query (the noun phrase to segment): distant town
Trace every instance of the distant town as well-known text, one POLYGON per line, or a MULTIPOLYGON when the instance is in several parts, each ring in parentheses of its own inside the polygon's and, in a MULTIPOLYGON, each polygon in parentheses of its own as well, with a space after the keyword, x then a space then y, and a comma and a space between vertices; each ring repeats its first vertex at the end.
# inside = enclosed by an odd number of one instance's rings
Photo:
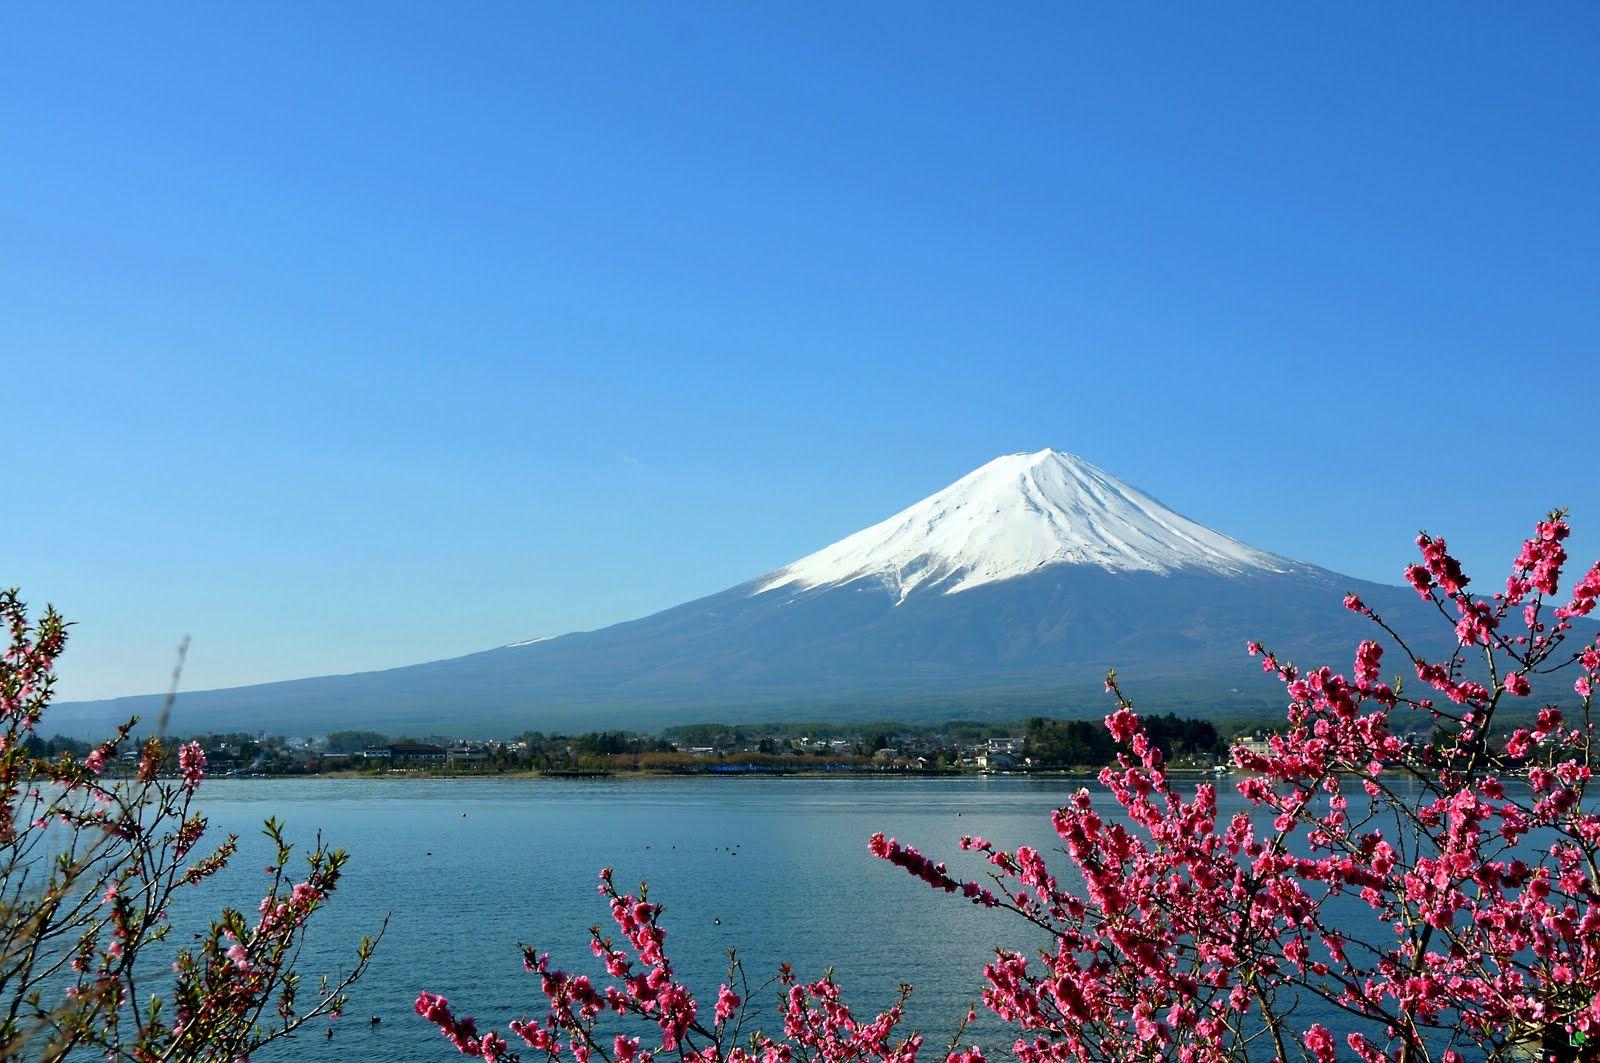
MULTIPOLYGON (((580 777, 632 773, 662 774, 969 773, 1062 772, 1093 770, 1115 761, 1116 747, 1100 720, 1064 720, 1034 717, 1009 723, 950 721, 939 724, 684 724, 653 734, 603 730, 571 735, 531 731, 500 740, 470 740, 442 735, 392 736, 371 731, 339 730, 320 737, 225 733, 184 736, 201 742, 210 777, 337 775, 454 775, 539 774, 580 777)), ((1152 735, 1174 768, 1204 771, 1227 766, 1232 745, 1265 743, 1266 732, 1243 721, 1223 725, 1169 714, 1146 718, 1152 735)), ((45 754, 85 755, 88 744, 58 736, 49 740, 31 739, 45 754)), ((120 758, 122 769, 131 770, 138 758, 138 743, 129 743, 120 758)))

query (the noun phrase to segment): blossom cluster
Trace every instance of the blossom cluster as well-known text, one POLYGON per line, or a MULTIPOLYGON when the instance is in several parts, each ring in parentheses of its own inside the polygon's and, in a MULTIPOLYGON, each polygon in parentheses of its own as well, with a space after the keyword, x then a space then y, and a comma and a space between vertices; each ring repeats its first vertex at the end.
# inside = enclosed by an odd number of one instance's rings
MULTIPOLYGON (((751 989, 740 960, 730 953, 726 980, 719 986, 709 1022, 701 1013, 693 992, 678 980, 665 946, 666 930, 660 923, 662 907, 648 900, 643 886, 637 895, 617 891, 609 868, 600 873, 599 890, 609 903, 616 938, 594 929, 589 947, 605 972, 602 983, 552 967, 549 955, 525 949, 524 966, 537 979, 544 1006, 543 1018, 513 1019, 506 1028, 515 1039, 551 1063, 568 1057, 575 1063, 653 1063, 666 1057, 684 1063, 793 1063, 809 1059, 856 1063, 914 1063, 923 1042, 918 1035, 896 1038, 909 986, 895 1005, 868 1020, 858 1019, 842 998, 839 986, 829 977, 802 983, 787 966, 766 984, 751 989), (781 1034, 747 1030, 753 996, 775 989, 781 1034)), ((425 991, 416 998, 415 1011, 433 1024, 463 1054, 498 1063, 519 1059, 499 1033, 480 1030, 475 1018, 457 1016, 444 997, 425 991)))
POLYGON ((206 770, 203 749, 193 741, 175 749, 158 735, 134 746, 132 719, 82 757, 38 755, 31 738, 50 707, 57 660, 66 642, 67 625, 53 609, 33 622, 15 590, 0 592, 0 616, 10 640, 0 653, 0 875, 8 885, 0 911, 0 969, 0 1058, 60 1059, 78 1050, 111 1059, 237 1059, 341 1007, 347 988, 364 970, 373 943, 363 942, 352 969, 302 1005, 295 961, 307 921, 334 889, 345 855, 319 843, 309 854, 309 875, 301 882, 288 882, 284 872, 292 850, 273 821, 267 827, 276 851, 271 885, 254 922, 228 908, 197 945, 178 950, 168 997, 151 996, 147 947, 171 933, 173 905, 182 892, 216 876, 238 849, 233 835, 203 853, 208 824, 194 804, 206 770), (125 749, 137 749, 131 773, 117 768, 125 749))
MULTIPOLYGON (((1504 591, 1480 598, 1444 539, 1423 534, 1404 579, 1449 627, 1448 650, 1437 658, 1353 593, 1344 606, 1375 624, 1377 637, 1359 642, 1350 671, 1296 668, 1254 642, 1248 648, 1283 685, 1289 702, 1284 725, 1263 751, 1236 747, 1237 789, 1251 810, 1223 818, 1210 782, 1181 793, 1113 674, 1107 682, 1119 705, 1105 723, 1127 752, 1099 777, 1118 809, 1108 818, 1088 790, 1080 790, 1052 819, 1073 873, 1063 887, 1029 846, 1007 852, 980 838, 961 842, 989 861, 1002 906, 1051 931, 1053 946, 1033 956, 1003 950, 985 970, 989 1010, 1020 1029, 1012 1051, 1022 1060, 1172 1058, 1191 1061, 1300 1054, 1325 1063, 1345 1050, 1364 1060, 1439 1058, 1533 1050, 1563 1055, 1600 1034, 1600 821, 1586 797, 1594 737, 1590 698, 1600 671, 1596 632, 1573 627, 1595 609, 1600 567, 1589 569, 1565 599, 1558 597, 1569 527, 1559 512, 1540 522, 1515 559, 1504 591), (1537 681, 1571 670, 1577 705, 1524 709, 1537 681), (1340 1038, 1321 1022, 1296 1028, 1291 1019, 1307 1000, 1342 1018, 1340 1038), (1413 695, 1401 676, 1383 680, 1386 649, 1398 652, 1424 689, 1413 695), (1357 936, 1338 902, 1358 897, 1372 933, 1357 936)), ((899 861, 918 877, 930 882, 926 869, 899 861)))

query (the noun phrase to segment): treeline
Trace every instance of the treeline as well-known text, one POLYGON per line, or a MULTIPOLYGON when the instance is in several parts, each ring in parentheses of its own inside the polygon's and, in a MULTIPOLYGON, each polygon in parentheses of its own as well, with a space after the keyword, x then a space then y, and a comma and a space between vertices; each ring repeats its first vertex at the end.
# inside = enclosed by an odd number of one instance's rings
POLYGON ((605 757, 674 752, 674 745, 662 738, 621 730, 607 730, 569 736, 538 731, 527 731, 518 736, 515 741, 525 743, 527 756, 549 760, 592 757, 605 757))
MULTIPOLYGON (((254 735, 247 733, 208 733, 167 735, 162 742, 165 752, 161 770, 167 774, 176 773, 178 766, 177 753, 180 746, 192 741, 199 744, 206 758, 206 774, 215 776, 247 771, 253 774, 304 774, 320 770, 320 765, 315 758, 291 749, 283 737, 254 735)), ((55 758, 64 754, 82 760, 95 746, 90 743, 60 735, 45 739, 30 734, 22 743, 28 754, 40 757, 55 758)), ((122 746, 118 757, 107 764, 105 771, 111 774, 131 774, 139 762, 146 740, 151 737, 134 732, 122 746)))
POLYGON ((377 775, 398 771, 419 771, 431 774, 474 775, 525 772, 564 774, 590 774, 634 771, 693 774, 727 770, 750 771, 832 770, 844 766, 857 767, 871 763, 871 758, 825 751, 800 751, 770 739, 759 740, 750 749, 726 748, 709 757, 681 750, 662 738, 622 731, 606 731, 569 735, 528 731, 506 743, 485 743, 470 756, 452 757, 442 762, 422 764, 356 757, 337 766, 342 769, 377 775))
POLYGON ((376 746, 388 744, 391 740, 386 734, 364 730, 341 730, 328 734, 326 740, 326 752, 337 754, 352 754, 359 753, 368 746, 376 746))
MULTIPOLYGON (((562 758, 587 755, 602 756, 672 751, 674 745, 662 738, 621 730, 606 730, 573 735, 526 730, 511 741, 525 743, 527 754, 534 757, 558 755, 562 758)), ((326 752, 336 754, 357 754, 369 747, 401 743, 442 741, 434 738, 394 737, 376 731, 348 730, 330 733, 326 740, 326 752)))
MULTIPOLYGON (((569 735, 532 731, 517 736, 516 740, 526 748, 516 754, 502 753, 489 759, 493 765, 509 758, 509 767, 538 770, 701 772, 708 767, 707 759, 686 751, 696 744, 684 739, 670 740, 664 735, 657 736, 615 730, 569 735)), ((754 747, 742 750, 723 746, 712 764, 757 770, 795 769, 814 766, 821 757, 840 762, 851 760, 848 756, 809 754, 770 736, 749 736, 740 743, 754 747)))
POLYGON ((763 738, 792 738, 847 739, 871 746, 878 738, 877 748, 882 748, 889 738, 899 735, 922 737, 943 736, 958 742, 975 743, 1019 734, 1016 721, 981 721, 953 719, 942 722, 875 721, 848 723, 818 721, 755 723, 751 724, 701 723, 671 726, 660 732, 663 738, 683 746, 704 746, 745 743, 763 738))
MULTIPOLYGON (((1101 721, 1063 720, 1035 717, 1028 720, 1024 738, 1024 755, 1034 767, 1052 768, 1097 767, 1113 763, 1119 748, 1101 721)), ((1215 725, 1208 721, 1168 715, 1143 717, 1149 735, 1169 760, 1181 756, 1212 756, 1224 752, 1226 744, 1215 725)))
POLYGON ((36 735, 28 735, 21 744, 27 755, 35 757, 55 758, 64 753, 79 758, 87 754, 92 747, 90 743, 59 735, 44 739, 36 735))

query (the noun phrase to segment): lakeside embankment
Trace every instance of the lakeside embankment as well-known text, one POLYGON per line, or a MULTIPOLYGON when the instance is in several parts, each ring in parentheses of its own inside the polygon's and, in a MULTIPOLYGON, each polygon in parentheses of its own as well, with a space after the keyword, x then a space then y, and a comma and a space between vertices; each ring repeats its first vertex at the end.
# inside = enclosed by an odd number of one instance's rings
MULTIPOLYGON (((373 731, 339 731, 312 737, 212 732, 168 738, 198 743, 213 777, 360 777, 393 774, 426 777, 734 776, 738 775, 827 777, 960 776, 1037 772, 1091 773, 1116 761, 1116 747, 1100 720, 1035 717, 1007 722, 951 720, 935 724, 778 723, 759 725, 692 724, 648 734, 617 730, 568 735, 529 731, 511 738, 487 740, 435 736, 395 738, 373 731)), ((1229 750, 1234 740, 1257 741, 1262 733, 1237 722, 1224 725, 1167 714, 1147 718, 1153 738, 1172 766, 1202 773, 1230 765, 1229 750)), ((89 744, 60 737, 34 743, 43 755, 87 756, 89 744)), ((134 741, 107 767, 130 772, 139 764, 141 743, 134 741)))
MULTIPOLYGON (((903 771, 880 769, 857 770, 791 769, 674 771, 652 770, 519 770, 499 772, 469 772, 421 769, 390 769, 379 772, 348 770, 286 774, 220 774, 213 778, 244 781, 333 780, 405 781, 410 780, 581 780, 703 779, 711 778, 881 781, 899 779, 909 780, 1040 779, 1096 779, 1101 769, 1092 765, 1072 768, 983 772, 952 770, 903 771)), ((1228 769, 1180 766, 1168 769, 1170 777, 1198 779, 1224 777, 1238 773, 1228 769)))

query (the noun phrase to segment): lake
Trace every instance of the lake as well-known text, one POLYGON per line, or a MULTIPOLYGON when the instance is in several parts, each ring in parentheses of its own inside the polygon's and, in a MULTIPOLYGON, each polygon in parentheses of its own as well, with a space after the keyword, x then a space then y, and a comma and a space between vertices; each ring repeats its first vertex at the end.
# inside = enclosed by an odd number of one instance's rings
MULTIPOLYGON (((290 838, 306 842, 318 831, 352 853, 347 876, 315 926, 304 960, 308 987, 325 967, 348 963, 357 939, 392 913, 388 934, 330 1040, 320 1025, 266 1056, 281 1059, 442 1059, 455 1055, 448 1043, 410 1010, 419 988, 445 994, 460 1010, 504 1031, 506 1020, 542 1013, 536 983, 522 968, 518 941, 551 953, 553 965, 598 975, 586 929, 610 918, 594 887, 597 869, 611 865, 621 886, 648 879, 652 899, 664 904, 669 953, 707 1010, 722 976, 726 949, 737 946, 754 983, 787 959, 805 980, 832 966, 859 1015, 890 1004, 901 981, 915 985, 907 1024, 926 1033, 933 1059, 982 985, 981 969, 996 944, 1030 945, 1039 935, 1009 913, 983 910, 931 889, 866 852, 866 839, 879 829, 948 862, 958 878, 980 877, 984 865, 956 848, 962 833, 981 834, 1010 847, 1026 842, 1048 850, 1057 844, 1047 817, 1083 781, 1017 777, 895 778, 649 778, 615 779, 210 780, 201 791, 213 834, 240 832, 242 849, 227 874, 207 889, 206 904, 235 903, 253 912, 268 851, 258 825, 269 814, 286 821, 290 838)), ((1242 803, 1226 783, 1219 794, 1224 820, 1242 803)), ((979 1040, 1009 1046, 1010 1037, 985 1022, 979 1040)), ((201 909, 187 905, 177 922, 183 928, 201 909)))

